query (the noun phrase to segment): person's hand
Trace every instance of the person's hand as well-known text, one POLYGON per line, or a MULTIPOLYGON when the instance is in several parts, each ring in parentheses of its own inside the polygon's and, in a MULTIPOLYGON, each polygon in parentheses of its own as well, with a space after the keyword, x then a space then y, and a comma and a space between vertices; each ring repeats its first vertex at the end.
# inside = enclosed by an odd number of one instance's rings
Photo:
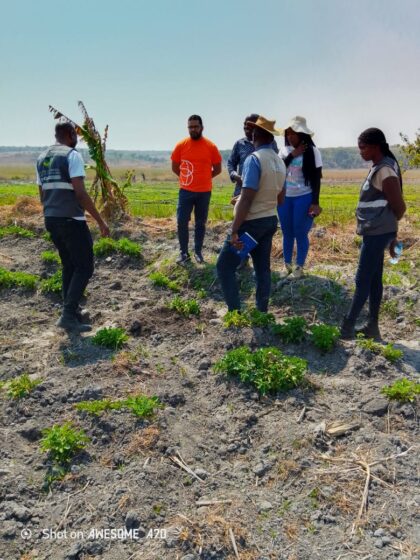
POLYGON ((318 216, 319 216, 322 211, 322 208, 317 204, 312 204, 309 209, 308 214, 309 216, 314 218, 318 216))
POLYGON ((239 174, 235 174, 234 179, 235 183, 236 181, 237 186, 242 187, 242 178, 239 174))
POLYGON ((236 249, 240 251, 243 247, 243 242, 239 240, 239 237, 237 232, 233 233, 231 233, 230 240, 231 245, 236 249))
POLYGON ((303 142, 301 142, 291 153, 294 158, 299 156, 303 154, 307 147, 307 145, 303 142))
POLYGON ((99 226, 101 237, 109 237, 110 235, 110 230, 108 225, 103 221, 97 225, 99 225, 99 226))
POLYGON ((395 248, 398 242, 398 238, 394 238, 391 242, 389 246, 389 253, 391 257, 392 258, 396 258, 397 256, 395 252, 395 248))
POLYGON ((230 201, 230 204, 234 206, 235 206, 238 200, 240 195, 239 195, 232 197, 230 201))

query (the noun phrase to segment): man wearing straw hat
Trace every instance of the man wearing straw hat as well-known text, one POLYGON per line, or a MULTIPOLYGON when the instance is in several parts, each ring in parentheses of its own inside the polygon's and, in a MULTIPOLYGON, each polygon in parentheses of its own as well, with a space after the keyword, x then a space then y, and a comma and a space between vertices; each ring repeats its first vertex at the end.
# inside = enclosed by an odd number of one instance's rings
POLYGON ((259 311, 267 312, 271 286, 271 277, 270 260, 272 239, 278 227, 277 210, 277 205, 282 202, 284 181, 286 172, 284 163, 272 148, 272 144, 275 135, 279 135, 282 131, 275 129, 275 123, 260 115, 256 121, 247 123, 253 128, 253 141, 255 148, 255 152, 246 158, 243 169, 242 188, 240 197, 234 209, 234 218, 230 234, 222 247, 217 263, 217 271, 226 303, 229 311, 241 309, 238 287, 235 272, 241 261, 241 256, 235 251, 244 248, 240 238, 245 232, 258 243, 250 252, 255 272, 256 288, 256 306, 259 311))

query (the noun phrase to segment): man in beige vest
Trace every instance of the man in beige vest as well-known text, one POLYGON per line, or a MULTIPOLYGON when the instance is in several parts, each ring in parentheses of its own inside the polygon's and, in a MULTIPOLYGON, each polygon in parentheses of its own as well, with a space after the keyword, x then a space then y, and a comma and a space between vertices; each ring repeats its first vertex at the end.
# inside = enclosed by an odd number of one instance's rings
POLYGON ((275 121, 270 121, 261 116, 254 122, 247 123, 253 128, 253 142, 255 146, 255 152, 247 157, 244 164, 242 178, 242 188, 240 196, 234 210, 234 218, 231 231, 221 250, 217 263, 217 272, 229 311, 240 310, 240 301, 235 272, 240 263, 243 256, 237 253, 244 247, 240 237, 246 232, 258 243, 250 252, 255 272, 256 286, 256 308, 263 312, 267 312, 271 286, 271 277, 270 260, 272 239, 278 227, 277 210, 277 205, 282 203, 284 194, 283 187, 286 173, 286 169, 282 160, 271 147, 275 135, 279 135, 281 131, 275 129, 275 121))

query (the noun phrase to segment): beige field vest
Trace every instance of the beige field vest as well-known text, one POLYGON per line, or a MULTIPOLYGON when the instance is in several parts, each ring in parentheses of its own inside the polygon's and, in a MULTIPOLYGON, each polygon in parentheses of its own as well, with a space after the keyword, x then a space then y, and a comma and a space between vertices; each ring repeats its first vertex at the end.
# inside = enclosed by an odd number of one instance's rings
POLYGON ((259 184, 259 188, 253 201, 247 216, 245 220, 251 220, 264 217, 277 216, 277 197, 284 187, 286 172, 286 168, 282 159, 270 148, 254 151, 253 156, 257 157, 261 166, 261 174, 259 184))

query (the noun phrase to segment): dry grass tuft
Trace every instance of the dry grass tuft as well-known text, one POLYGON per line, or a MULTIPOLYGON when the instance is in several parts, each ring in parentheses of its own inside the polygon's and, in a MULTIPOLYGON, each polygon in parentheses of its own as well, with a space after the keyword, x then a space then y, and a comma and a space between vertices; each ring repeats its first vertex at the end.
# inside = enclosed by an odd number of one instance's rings
POLYGON ((13 215, 16 215, 24 217, 27 216, 33 216, 42 213, 42 206, 40 202, 35 198, 27 196, 21 196, 23 197, 18 197, 16 203, 12 207, 11 211, 13 215))
POLYGON ((132 440, 124 451, 127 456, 132 456, 142 452, 142 450, 150 449, 154 447, 159 439, 160 433, 159 429, 155 426, 150 426, 134 434, 132 440))

